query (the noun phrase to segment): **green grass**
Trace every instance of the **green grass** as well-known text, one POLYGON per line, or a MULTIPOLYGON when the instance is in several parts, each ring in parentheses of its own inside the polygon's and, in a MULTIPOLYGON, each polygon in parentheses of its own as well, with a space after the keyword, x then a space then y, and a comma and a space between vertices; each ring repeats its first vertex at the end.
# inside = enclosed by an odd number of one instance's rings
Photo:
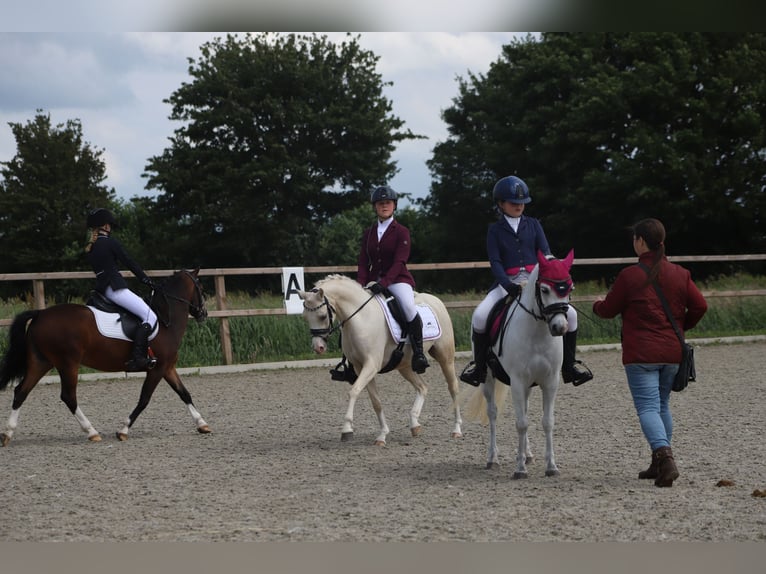
MULTIPOLYGON (((235 317, 228 320, 235 364, 316 358, 311 349, 311 339, 307 325, 300 315, 277 316, 235 317)), ((766 297, 760 296, 743 297, 708 297, 709 310, 698 326, 688 334, 690 338, 759 335, 766 334, 766 297)), ((211 318, 203 323, 190 322, 179 352, 179 367, 191 367, 223 364, 223 358, 220 336, 220 318, 211 318)), ((593 316, 590 301, 574 302, 579 314, 578 345, 619 343, 621 319, 604 320, 593 316)), ((761 289, 766 283, 762 276, 737 275, 718 278, 698 286, 704 291, 723 291, 761 289)), ((230 293, 226 296, 228 309, 280 308, 282 303, 281 295, 263 294, 230 293)), ((470 350, 470 324, 472 308, 450 310, 456 337, 456 346, 459 351, 470 350)), ((22 300, 0 301, 0 317, 9 318, 30 307, 22 300)), ((577 296, 605 294, 607 288, 602 283, 590 282, 576 285, 577 296)), ((478 301, 483 297, 483 292, 440 295, 444 301, 478 301)), ((331 337, 327 356, 339 357, 338 334, 331 337)), ((4 353, 7 346, 7 326, 0 329, 0 352, 4 353)), ((211 297, 208 302, 209 309, 215 308, 215 300, 211 297)))

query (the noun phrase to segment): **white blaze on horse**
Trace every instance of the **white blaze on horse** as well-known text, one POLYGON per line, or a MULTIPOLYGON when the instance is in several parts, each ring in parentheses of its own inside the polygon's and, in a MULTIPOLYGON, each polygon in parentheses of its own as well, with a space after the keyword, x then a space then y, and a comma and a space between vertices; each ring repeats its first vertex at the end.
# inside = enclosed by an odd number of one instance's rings
MULTIPOLYGON (((554 410, 563 358, 563 336, 568 330, 567 313, 572 285, 570 270, 575 254, 571 250, 564 260, 548 259, 538 251, 538 263, 532 271, 517 300, 511 304, 497 340, 492 348, 509 379, 518 435, 518 446, 514 478, 528 478, 527 465, 533 458, 528 439, 529 414, 528 409, 531 389, 536 385, 542 391, 543 407, 542 425, 545 435, 546 477, 560 474, 555 462, 553 443, 554 410)), ((492 468, 499 464, 496 437, 496 425, 498 405, 502 405, 508 387, 490 375, 470 396, 466 410, 466 417, 488 421, 490 431, 487 464, 487 468, 492 468)))
MULTIPOLYGON (((400 362, 394 367, 417 391, 409 416, 409 425, 412 436, 417 436, 421 430, 419 418, 428 390, 422 378, 411 369, 412 348, 409 343, 400 346, 400 341, 395 340, 392 330, 396 333, 397 325, 390 325, 391 321, 384 310, 385 301, 381 295, 374 295, 348 276, 332 274, 317 282, 313 291, 298 291, 304 307, 303 315, 311 329, 313 350, 319 354, 326 352, 329 337, 336 331, 340 331, 342 350, 356 373, 356 378, 349 390, 349 402, 342 428, 341 441, 353 438, 353 421, 355 404, 360 394, 366 388, 380 425, 375 445, 384 445, 389 431, 374 378, 382 369, 390 367, 390 358, 398 347, 404 352, 400 362)), ((462 437, 460 408, 457 400, 459 385, 454 366, 455 350, 453 327, 447 310, 443 303, 433 295, 415 292, 415 301, 424 324, 423 350, 439 363, 451 396, 454 421, 451 437, 462 437), (429 336, 429 329, 436 331, 436 335, 429 336), (423 316, 430 309, 432 317, 423 316)))

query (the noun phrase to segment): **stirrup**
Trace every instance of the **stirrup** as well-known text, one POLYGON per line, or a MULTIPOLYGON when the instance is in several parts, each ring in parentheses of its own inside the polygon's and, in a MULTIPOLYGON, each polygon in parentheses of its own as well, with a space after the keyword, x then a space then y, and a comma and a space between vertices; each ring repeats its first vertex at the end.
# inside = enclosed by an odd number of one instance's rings
POLYGON ((423 374, 430 365, 425 355, 421 353, 419 354, 413 355, 412 362, 412 370, 419 374, 423 374))
POLYGON ((147 357, 142 361, 138 362, 133 359, 129 360, 125 365, 125 372, 139 372, 148 371, 154 368, 157 363, 157 359, 152 356, 151 357, 147 357))
POLYGON ((570 383, 574 386, 579 386, 593 379, 593 375, 590 369, 580 360, 575 360, 573 364, 568 368, 562 370, 562 374, 564 383, 570 383))
POLYGON ((475 362, 471 361, 462 371, 459 377, 461 381, 476 387, 486 380, 486 369, 483 373, 479 372, 475 362))

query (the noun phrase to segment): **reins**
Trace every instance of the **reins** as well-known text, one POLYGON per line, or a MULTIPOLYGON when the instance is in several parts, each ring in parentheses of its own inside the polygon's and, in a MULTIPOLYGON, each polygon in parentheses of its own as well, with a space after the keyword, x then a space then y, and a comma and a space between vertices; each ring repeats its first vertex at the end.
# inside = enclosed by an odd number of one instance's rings
MULTIPOLYGON (((376 295, 373 294, 350 315, 344 320, 334 325, 333 312, 337 315, 337 311, 333 308, 326 296, 323 296, 323 302, 315 307, 307 307, 304 301, 304 309, 310 312, 315 312, 325 306, 328 308, 328 327, 319 329, 310 329, 311 336, 318 336, 327 341, 332 334, 339 330, 368 304, 376 295)), ((317 289, 312 289, 312 292, 317 292, 317 289)))

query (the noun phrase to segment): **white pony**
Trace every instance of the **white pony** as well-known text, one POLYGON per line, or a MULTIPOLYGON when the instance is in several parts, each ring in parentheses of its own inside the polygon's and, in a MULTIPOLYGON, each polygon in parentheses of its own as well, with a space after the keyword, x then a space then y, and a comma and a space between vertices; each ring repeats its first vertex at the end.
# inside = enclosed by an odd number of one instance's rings
MULTIPOLYGON (((391 333, 383 307, 384 301, 381 295, 373 295, 353 279, 339 274, 332 274, 317 282, 313 291, 298 291, 304 307, 303 316, 308 322, 312 335, 312 349, 319 354, 326 352, 328 338, 336 331, 340 330, 342 350, 358 375, 348 393, 349 401, 342 429, 341 441, 350 440, 353 436, 353 420, 355 404, 361 392, 366 388, 380 425, 379 433, 375 441, 375 445, 385 445, 389 430, 375 383, 375 376, 386 366, 399 343, 391 333)), ((432 311, 434 320, 424 320, 424 350, 439 363, 451 396, 454 420, 451 436, 456 439, 462 436, 460 408, 457 400, 459 385, 454 366, 455 351, 453 327, 447 310, 443 303, 433 295, 415 292, 415 301, 423 318, 422 304, 432 311), (441 331, 436 338, 429 338, 426 331, 430 324, 441 331)), ((403 347, 404 354, 396 369, 412 384, 417 393, 409 414, 409 425, 412 436, 417 436, 421 430, 419 418, 428 390, 422 378, 411 369, 412 346, 408 343, 403 347)))
MULTIPOLYGON (((542 425, 545 433, 546 476, 556 476, 560 474, 555 462, 553 444, 554 408, 563 358, 563 335, 569 330, 566 315, 573 282, 569 273, 575 255, 571 250, 564 260, 553 259, 548 260, 538 251, 538 262, 522 289, 520 297, 512 303, 498 338, 492 349, 509 378, 518 435, 517 463, 513 478, 528 478, 526 463, 533 459, 528 440, 528 407, 531 388, 536 385, 541 388, 543 401, 542 425)), ((492 375, 471 394, 466 410, 467 418, 488 420, 490 432, 487 463, 487 468, 498 466, 498 451, 496 441, 496 424, 498 405, 502 405, 508 386, 502 383, 496 388, 497 381, 492 375)))

